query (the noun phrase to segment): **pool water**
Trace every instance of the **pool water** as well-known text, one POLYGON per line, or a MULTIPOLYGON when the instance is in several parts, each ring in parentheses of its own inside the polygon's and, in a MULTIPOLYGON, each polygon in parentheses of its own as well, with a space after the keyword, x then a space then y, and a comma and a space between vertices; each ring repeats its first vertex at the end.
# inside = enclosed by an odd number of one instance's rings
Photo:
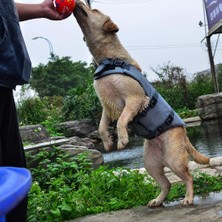
MULTIPOLYGON (((190 127, 187 128, 187 132, 191 142, 198 151, 210 157, 222 156, 222 121, 209 121, 201 124, 200 126, 190 127)), ((112 167, 126 167, 131 169, 144 167, 143 160, 143 138, 138 138, 129 144, 127 149, 120 151, 116 151, 109 153, 104 153, 104 162, 112 167)))

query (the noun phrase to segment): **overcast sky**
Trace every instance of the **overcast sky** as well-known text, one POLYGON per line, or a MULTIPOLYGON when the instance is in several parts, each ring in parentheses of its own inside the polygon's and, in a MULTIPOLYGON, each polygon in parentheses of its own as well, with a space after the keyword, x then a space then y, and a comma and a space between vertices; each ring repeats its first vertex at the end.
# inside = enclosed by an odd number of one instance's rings
MULTIPOLYGON (((159 66, 162 66, 170 61, 174 65, 179 66, 185 69, 189 78, 192 74, 209 68, 209 61, 207 51, 205 44, 205 40, 201 43, 205 36, 205 28, 198 25, 200 20, 204 23, 204 17, 202 0, 122 0, 94 0, 92 4, 92 8, 96 8, 109 15, 112 19, 120 28, 118 35, 122 43, 147 74, 150 81, 158 78, 152 71, 151 67, 155 69, 159 66)), ((54 53, 59 56, 70 56, 73 61, 85 61, 89 63, 92 58, 83 40, 83 36, 74 17, 71 15, 68 19, 61 21, 50 21, 45 19, 41 19, 30 21, 26 21, 21 23, 22 32, 28 48, 33 65, 36 66, 40 63, 47 63, 49 56, 49 47, 47 42, 43 39, 32 40, 32 38, 40 36, 48 39, 53 46, 54 53)), ((215 63, 221 63, 222 53, 219 46, 215 56, 215 63)), ((17 2, 32 3, 38 3, 42 0, 17 0, 17 2)), ((216 45, 217 35, 212 38, 212 44, 216 45)))

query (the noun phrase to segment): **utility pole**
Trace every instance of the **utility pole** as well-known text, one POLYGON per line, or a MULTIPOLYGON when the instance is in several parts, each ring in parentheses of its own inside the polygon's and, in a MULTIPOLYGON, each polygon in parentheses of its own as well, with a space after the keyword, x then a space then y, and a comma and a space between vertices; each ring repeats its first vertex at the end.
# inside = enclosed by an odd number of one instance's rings
POLYGON ((208 51, 209 60, 210 64, 210 68, 213 81, 214 85, 214 89, 215 93, 218 93, 219 91, 219 87, 216 75, 216 72, 215 67, 214 60, 212 52, 210 37, 212 36, 207 35, 209 36, 206 36, 207 45, 208 51))
POLYGON ((206 10, 204 0, 202 0, 203 10, 204 20, 204 24, 200 21, 199 25, 200 27, 204 26, 205 28, 205 35, 206 41, 208 52, 209 60, 210 64, 210 68, 213 81, 214 87, 214 92, 217 93, 219 92, 219 86, 216 74, 215 66, 214 61, 214 57, 212 51, 211 42, 210 37, 211 39, 211 35, 207 34, 207 30, 206 25, 207 27, 206 23, 207 25, 206 18, 206 10))

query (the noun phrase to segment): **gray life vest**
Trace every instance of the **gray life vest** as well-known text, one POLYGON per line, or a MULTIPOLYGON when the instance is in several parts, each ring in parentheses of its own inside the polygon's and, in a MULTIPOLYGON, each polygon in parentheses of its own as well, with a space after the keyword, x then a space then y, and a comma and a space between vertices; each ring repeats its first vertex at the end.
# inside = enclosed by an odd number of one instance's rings
POLYGON ((140 71, 135 67, 119 59, 104 59, 101 63, 97 68, 94 74, 94 79, 96 80, 105 76, 113 74, 120 74, 127 75, 133 78, 138 81, 143 88, 146 94, 150 99, 149 104, 145 110, 140 113, 134 118, 132 122, 129 123, 129 128, 133 130, 137 135, 144 137, 148 139, 152 139, 156 137, 167 130, 174 127, 181 126, 185 126, 185 124, 181 118, 178 115, 157 91, 140 71))

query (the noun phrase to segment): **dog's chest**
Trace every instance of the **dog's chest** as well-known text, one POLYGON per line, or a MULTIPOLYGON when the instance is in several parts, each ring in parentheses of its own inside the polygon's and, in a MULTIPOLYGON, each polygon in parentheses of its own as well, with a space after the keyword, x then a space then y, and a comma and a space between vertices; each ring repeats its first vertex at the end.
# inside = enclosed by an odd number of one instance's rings
POLYGON ((145 94, 143 89, 142 88, 136 81, 129 77, 122 75, 110 75, 94 81, 94 87, 99 98, 103 106, 103 107, 110 118, 114 120, 118 119, 123 110, 124 109, 127 98, 137 96, 138 98, 138 104, 140 104, 140 100, 142 101, 144 98, 145 94))

